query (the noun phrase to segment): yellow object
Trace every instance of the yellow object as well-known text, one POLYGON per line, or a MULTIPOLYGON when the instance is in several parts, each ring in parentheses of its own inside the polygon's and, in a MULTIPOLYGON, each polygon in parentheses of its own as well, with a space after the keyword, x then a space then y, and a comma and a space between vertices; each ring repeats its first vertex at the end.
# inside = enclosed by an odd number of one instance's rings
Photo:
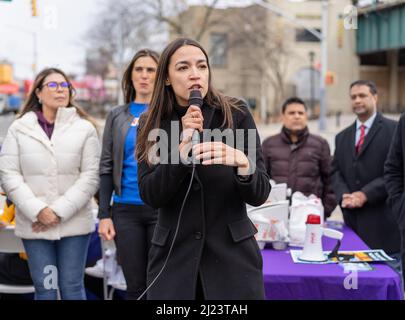
POLYGON ((12 67, 10 64, 6 63, 0 63, 0 84, 12 83, 13 82, 12 71, 12 67))
MULTIPOLYGON (((4 205, 3 213, 0 217, 0 221, 2 221, 9 224, 15 225, 15 207, 13 203, 9 202, 10 203, 9 205, 7 200, 4 205)), ((27 255, 24 253, 20 253, 19 255, 21 259, 28 260, 27 255)))
POLYGON ((31 2, 32 16, 34 17, 38 16, 37 7, 37 0, 31 0, 31 2))
POLYGON ((6 223, 7 223, 15 225, 15 208, 14 204, 11 203, 10 207, 6 202, 4 205, 3 213, 0 217, 0 220, 6 223))

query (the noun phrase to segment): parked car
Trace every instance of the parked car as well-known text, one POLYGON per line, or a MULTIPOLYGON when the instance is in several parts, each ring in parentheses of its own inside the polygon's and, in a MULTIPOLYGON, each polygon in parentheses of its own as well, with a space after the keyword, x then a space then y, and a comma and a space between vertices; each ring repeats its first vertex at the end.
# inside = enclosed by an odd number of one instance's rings
POLYGON ((0 114, 6 113, 7 112, 11 112, 18 113, 22 104, 22 100, 20 96, 15 95, 11 95, 1 94, 0 92, 0 114))
POLYGON ((8 100, 7 95, 3 94, 0 93, 0 114, 4 113, 6 111, 7 107, 7 102, 8 100))
POLYGON ((8 98, 8 106, 7 110, 11 112, 18 113, 22 104, 22 100, 20 96, 14 95, 10 95, 8 98))

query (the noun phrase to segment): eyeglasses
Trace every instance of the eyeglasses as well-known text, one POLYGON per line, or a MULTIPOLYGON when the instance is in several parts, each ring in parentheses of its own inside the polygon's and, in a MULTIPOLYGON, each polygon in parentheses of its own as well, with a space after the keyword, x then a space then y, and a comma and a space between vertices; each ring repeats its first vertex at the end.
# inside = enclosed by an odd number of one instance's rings
POLYGON ((71 84, 70 83, 65 81, 63 82, 57 83, 59 82, 51 81, 53 82, 49 82, 42 85, 42 87, 46 86, 50 91, 57 91, 59 87, 63 90, 68 90, 71 88, 71 84))

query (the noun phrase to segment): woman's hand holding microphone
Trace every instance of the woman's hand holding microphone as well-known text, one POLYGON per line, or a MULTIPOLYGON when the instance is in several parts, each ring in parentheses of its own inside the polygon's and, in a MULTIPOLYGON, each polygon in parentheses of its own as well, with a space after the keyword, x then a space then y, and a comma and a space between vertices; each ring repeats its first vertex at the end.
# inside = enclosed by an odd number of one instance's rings
POLYGON ((191 105, 188 109, 185 115, 181 119, 183 131, 182 134, 182 140, 179 147, 180 156, 184 163, 187 163, 188 159, 188 155, 192 147, 192 139, 193 133, 196 129, 200 132, 204 131, 203 130, 203 123, 204 119, 201 110, 198 106, 191 105))
POLYGON ((194 130, 203 131, 203 123, 204 119, 199 107, 191 105, 188 109, 185 115, 181 119, 183 128, 182 139, 179 148, 180 156, 184 162, 187 162, 189 152, 192 148, 192 153, 196 160, 201 161, 201 165, 206 165, 219 164, 236 167, 238 168, 238 175, 244 176, 249 174, 250 165, 247 156, 240 150, 233 148, 222 142, 205 142, 197 144, 193 147, 191 141, 194 130))

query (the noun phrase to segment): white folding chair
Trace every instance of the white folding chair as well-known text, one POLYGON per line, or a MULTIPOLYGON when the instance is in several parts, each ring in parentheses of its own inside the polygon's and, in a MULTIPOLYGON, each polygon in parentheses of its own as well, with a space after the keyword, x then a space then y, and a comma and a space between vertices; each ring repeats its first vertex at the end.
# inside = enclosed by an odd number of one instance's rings
POLYGON ((126 284, 120 283, 115 283, 109 284, 109 279, 105 270, 106 263, 106 254, 105 256, 106 251, 110 248, 114 248, 116 249, 115 241, 113 240, 109 241, 105 241, 101 239, 103 251, 104 272, 105 278, 106 278, 107 290, 107 295, 105 299, 108 300, 113 300, 113 296, 116 289, 117 290, 126 291, 127 289, 126 284), (108 293, 108 287, 112 287, 111 288, 108 293))
POLYGON ((114 240, 108 241, 106 241, 101 238, 100 239, 101 243, 102 255, 103 267, 103 271, 102 276, 97 276, 93 273, 90 270, 90 268, 86 268, 85 272, 87 275, 95 277, 100 278, 103 280, 103 299, 106 300, 112 300, 115 290, 121 290, 126 291, 126 288, 127 289, 125 284, 109 284, 109 279, 108 274, 105 267, 106 265, 106 259, 107 261, 106 252, 107 250, 116 248, 114 240))
MULTIPOLYGON (((23 244, 20 238, 15 235, 14 231, 14 227, 10 226, 0 230, 0 252, 5 253, 16 253, 25 252, 23 244)), ((26 294, 35 292, 34 286, 26 285, 15 285, 1 284, 0 282, 0 293, 11 294, 26 294)))
POLYGON ((105 270, 105 251, 109 248, 106 248, 106 245, 104 240, 100 237, 102 254, 103 270, 102 274, 100 275, 93 274, 95 273, 90 270, 94 267, 85 268, 85 274, 92 277, 99 278, 103 280, 103 299, 106 300, 107 300, 108 294, 108 289, 107 280, 108 282, 107 276, 105 270))
POLYGON ((113 300, 113 296, 116 289, 117 290, 126 291, 127 289, 127 288, 126 284, 113 284, 112 283, 110 291, 108 295, 107 300, 113 300))

